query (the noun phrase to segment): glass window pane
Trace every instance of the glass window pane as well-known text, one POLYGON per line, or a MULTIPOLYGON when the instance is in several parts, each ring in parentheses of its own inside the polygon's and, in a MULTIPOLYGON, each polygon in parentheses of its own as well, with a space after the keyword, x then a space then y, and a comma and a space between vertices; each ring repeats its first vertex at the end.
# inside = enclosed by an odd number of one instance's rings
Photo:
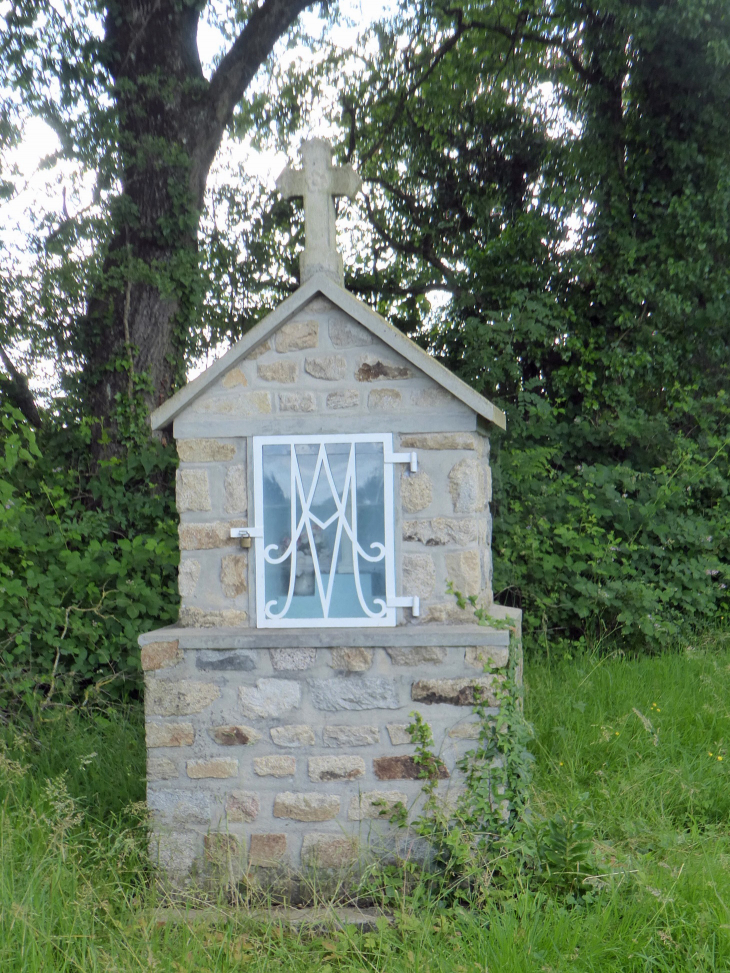
POLYGON ((386 614, 386 580, 384 454, 384 442, 329 441, 297 437, 297 441, 265 442, 261 452, 264 543, 257 550, 257 558, 263 557, 265 617, 273 622, 312 619, 342 620, 352 623, 383 618, 386 614))

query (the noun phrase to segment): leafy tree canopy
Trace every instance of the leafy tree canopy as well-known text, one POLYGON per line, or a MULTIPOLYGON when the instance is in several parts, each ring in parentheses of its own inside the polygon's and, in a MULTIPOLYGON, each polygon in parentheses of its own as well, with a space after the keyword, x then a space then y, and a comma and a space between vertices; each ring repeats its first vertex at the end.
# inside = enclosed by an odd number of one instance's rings
MULTIPOLYGON (((495 590, 499 600, 524 607, 529 644, 552 652, 581 641, 657 649, 680 630, 721 620, 728 611, 728 405, 726 396, 728 272, 730 14, 723 0, 529 0, 406 0, 349 49, 324 36, 305 60, 280 52, 254 93, 249 80, 304 3, 224 4, 66 4, 13 4, 0 43, 9 96, 0 118, 0 138, 11 147, 23 112, 34 110, 58 131, 62 156, 95 173, 97 203, 86 212, 59 213, 35 227, 33 263, 3 273, 0 291, 6 391, 21 408, 22 377, 7 362, 53 355, 67 377, 68 403, 84 418, 96 456, 121 456, 118 445, 141 435, 145 411, 184 379, 184 363, 238 337, 295 284, 301 228, 296 205, 280 200, 243 166, 206 189, 206 180, 224 131, 257 149, 290 153, 301 132, 324 127, 366 180, 361 202, 341 212, 349 221, 348 286, 508 412, 508 435, 493 440, 495 590), (212 73, 203 71, 193 40, 199 17, 216 11, 230 48, 212 73), (265 14, 283 11, 262 45, 249 44, 234 90, 222 82, 234 73, 230 57, 265 14), (158 36, 172 29, 163 62, 138 54, 138 37, 158 36), (151 10, 165 10, 168 22, 146 18, 151 10), (44 15, 54 30, 36 30, 44 15)), ((12 192, 14 174, 1 170, 3 193, 12 192)))

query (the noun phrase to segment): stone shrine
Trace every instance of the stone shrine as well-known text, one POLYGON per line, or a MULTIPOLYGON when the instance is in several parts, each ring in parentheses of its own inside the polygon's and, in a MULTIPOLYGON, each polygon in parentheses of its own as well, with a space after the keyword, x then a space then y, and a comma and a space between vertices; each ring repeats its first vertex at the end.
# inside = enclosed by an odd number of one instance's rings
POLYGON ((299 289, 202 374, 152 413, 152 428, 174 430, 180 461, 177 482, 180 551, 179 588, 182 602, 178 624, 140 636, 145 683, 148 795, 155 857, 172 888, 234 882, 296 894, 310 872, 353 877, 374 857, 408 849, 383 812, 401 802, 410 808, 422 791, 408 728, 416 709, 430 725, 443 768, 439 791, 447 800, 460 785, 454 763, 474 744, 473 687, 478 684, 494 705, 494 682, 509 661, 508 631, 477 625, 473 611, 460 609, 447 583, 519 629, 519 612, 492 605, 489 434, 492 424, 505 428, 504 414, 344 289, 341 257, 336 253, 334 195, 356 195, 361 181, 350 167, 333 169, 329 144, 315 139, 302 145, 303 170, 286 169, 277 184, 282 194, 304 196, 306 236, 299 289))

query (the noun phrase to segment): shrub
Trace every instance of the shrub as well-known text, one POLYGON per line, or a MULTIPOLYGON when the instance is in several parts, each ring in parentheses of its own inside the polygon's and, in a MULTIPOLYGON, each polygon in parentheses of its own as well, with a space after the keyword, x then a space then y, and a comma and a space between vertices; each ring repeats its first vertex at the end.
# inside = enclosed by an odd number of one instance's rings
POLYGON ((95 472, 87 467, 88 427, 59 421, 37 438, 14 408, 0 412, 0 550, 0 654, 2 661, 0 704, 32 696, 39 687, 48 696, 60 690, 75 694, 101 683, 110 694, 122 695, 137 691, 140 669, 137 637, 141 632, 172 622, 177 616, 176 567, 178 560, 174 495, 171 485, 175 462, 173 450, 154 441, 128 451, 123 458, 102 462, 95 472))

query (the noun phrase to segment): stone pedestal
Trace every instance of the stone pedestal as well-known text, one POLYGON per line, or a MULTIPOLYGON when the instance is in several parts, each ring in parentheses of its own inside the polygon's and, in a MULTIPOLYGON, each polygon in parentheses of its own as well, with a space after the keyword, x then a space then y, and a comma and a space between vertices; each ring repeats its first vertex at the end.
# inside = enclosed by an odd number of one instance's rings
POLYGON ((401 801, 407 808, 417 805, 422 786, 407 728, 416 710, 431 727, 436 751, 443 765, 439 794, 447 801, 460 787, 456 761, 474 745, 479 731, 472 712, 475 685, 491 704, 509 658, 509 632, 473 625, 427 626, 372 630, 339 629, 277 632, 235 629, 169 628, 142 638, 148 745, 148 800, 153 822, 153 852, 173 886, 230 882, 282 889, 285 894, 302 895, 301 885, 313 871, 325 876, 354 875, 372 859, 393 854, 403 836, 387 822, 387 811, 401 801))
MULTIPOLYGON (((474 685, 493 697, 508 661, 508 632, 478 626, 471 605, 462 608, 451 587, 497 616, 492 600, 490 432, 506 423, 504 414, 336 283, 340 272, 315 274, 214 364, 151 414, 152 429, 172 431, 178 447, 177 507, 180 515, 179 625, 140 638, 146 681, 149 804, 152 815, 154 856, 172 885, 250 883, 296 896, 312 874, 351 878, 371 859, 392 853, 403 837, 389 825, 387 810, 400 803, 416 810, 422 788, 407 727, 415 710, 431 726, 442 769, 437 791, 447 800, 459 789, 456 761, 475 744, 474 685), (311 530, 333 530, 331 512, 313 515, 315 480, 305 489, 295 447, 304 440, 327 460, 329 491, 351 548, 338 562, 339 541, 331 543, 329 562, 311 530), (313 597, 315 554, 318 571, 357 591, 343 610, 326 596, 285 616, 295 597, 313 597), (264 448, 287 444, 295 487, 265 478, 264 448), (376 444, 381 466, 358 486, 355 442, 376 444), (350 450, 351 470, 337 486, 324 444, 326 438, 350 450), (266 523, 279 495, 290 505, 286 531, 266 523), (274 549, 289 557, 290 570, 267 590, 274 549), (363 594, 359 565, 383 560, 383 572, 370 575, 370 595, 363 594), (371 489, 370 512, 355 525, 359 490, 371 489), (296 590, 304 578, 312 589, 296 590)), ((286 175, 287 192, 304 195, 311 214, 312 173, 286 175)), ((351 192, 351 177, 325 168, 328 195, 351 192)), ((326 240, 311 248, 313 267, 333 253, 333 221, 326 240)))

